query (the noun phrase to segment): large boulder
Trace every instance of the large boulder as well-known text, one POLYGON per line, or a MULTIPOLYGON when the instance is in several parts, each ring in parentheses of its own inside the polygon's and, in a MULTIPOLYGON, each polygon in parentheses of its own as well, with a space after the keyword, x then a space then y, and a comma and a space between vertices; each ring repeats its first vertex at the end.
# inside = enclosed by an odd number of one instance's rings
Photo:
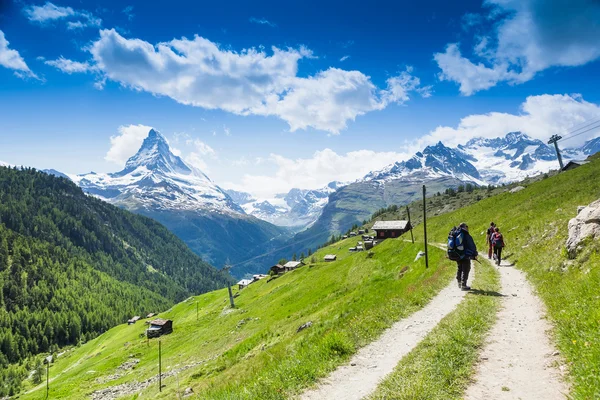
POLYGON ((591 237, 594 239, 600 238, 600 200, 596 200, 578 212, 577 216, 569 221, 568 227, 569 235, 566 245, 570 258, 574 258, 578 251, 579 244, 586 238, 591 237))

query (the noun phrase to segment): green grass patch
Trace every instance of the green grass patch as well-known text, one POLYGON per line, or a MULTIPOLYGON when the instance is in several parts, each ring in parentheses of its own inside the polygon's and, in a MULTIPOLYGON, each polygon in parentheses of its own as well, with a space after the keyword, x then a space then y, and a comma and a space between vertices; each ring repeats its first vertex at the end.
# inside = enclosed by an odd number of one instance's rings
POLYGON ((488 262, 476 265, 476 271, 472 292, 468 293, 465 298, 454 311, 447 315, 426 337, 417 347, 401 360, 394 372, 387 377, 378 387, 375 393, 370 396, 369 400, 392 399, 430 400, 435 399, 461 399, 474 371, 477 358, 485 337, 495 320, 500 298, 498 293, 500 289, 498 273, 488 262))

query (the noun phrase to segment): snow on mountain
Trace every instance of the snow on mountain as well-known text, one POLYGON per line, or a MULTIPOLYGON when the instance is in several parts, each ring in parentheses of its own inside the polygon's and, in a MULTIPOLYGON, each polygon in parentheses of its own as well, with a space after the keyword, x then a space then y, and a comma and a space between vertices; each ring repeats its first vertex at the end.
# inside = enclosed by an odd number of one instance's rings
MULTIPOLYGON (((529 176, 540 174, 559 168, 554 148, 537 139, 533 139, 527 135, 520 132, 511 132, 505 136, 492 139, 474 138, 456 148, 448 148, 440 142, 434 146, 428 146, 422 152, 418 152, 407 161, 397 162, 377 171, 371 172, 364 177, 361 181, 376 181, 385 182, 399 179, 409 182, 425 181, 443 177, 453 177, 465 182, 472 182, 480 185, 509 183, 521 180, 529 176)), ((561 153, 564 160, 583 158, 588 154, 593 154, 600 149, 600 137, 587 142, 582 149, 563 149, 561 153)))
POLYGON ((67 179, 71 179, 68 175, 54 169, 45 169, 41 171, 49 175, 52 175, 58 177, 66 178, 67 179))
POLYGON ((332 182, 324 187, 317 189, 303 189, 293 188, 288 193, 276 195, 274 198, 257 200, 252 198, 251 194, 229 190, 226 191, 234 200, 240 204, 246 213, 279 226, 292 227, 298 229, 302 229, 309 226, 317 220, 329 199, 329 195, 339 188, 346 184, 338 182, 332 182))
POLYGON ((8 163, 0 160, 0 166, 6 167, 10 167, 11 165, 8 163))
POLYGON ((131 209, 164 210, 204 211, 231 214, 245 214, 243 210, 219 187, 210 180, 202 171, 187 164, 179 157, 173 154, 165 138, 157 131, 152 129, 137 153, 128 160, 123 170, 115 173, 89 173, 70 177, 85 191, 112 203, 131 209))
POLYGON ((454 177, 463 181, 467 181, 479 184, 485 184, 478 170, 471 162, 476 160, 470 155, 460 150, 447 147, 440 141, 434 146, 428 146, 421 152, 417 152, 413 157, 406 161, 397 162, 377 171, 370 172, 360 181, 377 181, 383 183, 394 180, 401 180, 409 182, 417 182, 431 180, 444 177, 454 177))

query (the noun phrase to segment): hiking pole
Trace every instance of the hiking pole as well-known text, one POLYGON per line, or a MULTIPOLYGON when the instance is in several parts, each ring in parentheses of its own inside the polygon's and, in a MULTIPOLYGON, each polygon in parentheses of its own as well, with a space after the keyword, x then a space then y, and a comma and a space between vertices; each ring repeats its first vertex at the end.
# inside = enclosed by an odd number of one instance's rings
POLYGON ((482 264, 481 261, 476 258, 472 259, 480 264, 482 264))

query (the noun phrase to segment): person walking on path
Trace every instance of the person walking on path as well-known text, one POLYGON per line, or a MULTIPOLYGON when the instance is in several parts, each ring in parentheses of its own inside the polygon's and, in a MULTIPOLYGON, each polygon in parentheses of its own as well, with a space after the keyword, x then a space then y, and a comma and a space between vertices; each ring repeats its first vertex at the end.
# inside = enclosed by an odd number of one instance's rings
POLYGON ((488 247, 488 259, 491 259, 492 257, 493 248, 492 243, 492 237, 495 231, 495 223, 491 222, 486 234, 486 243, 488 247))
POLYGON ((494 252, 494 256, 496 263, 496 265, 500 266, 502 250, 505 246, 505 242, 501 233, 498 227, 496 227, 492 236, 491 241, 493 246, 494 252))
POLYGON ((461 223, 459 227, 463 236, 462 243, 464 247, 464 253, 458 261, 457 259, 457 274, 456 278, 458 282, 458 285, 463 291, 467 291, 471 289, 467 284, 469 274, 471 267, 471 259, 476 259, 478 254, 475 243, 472 237, 469 233, 468 226, 466 223, 461 223))

